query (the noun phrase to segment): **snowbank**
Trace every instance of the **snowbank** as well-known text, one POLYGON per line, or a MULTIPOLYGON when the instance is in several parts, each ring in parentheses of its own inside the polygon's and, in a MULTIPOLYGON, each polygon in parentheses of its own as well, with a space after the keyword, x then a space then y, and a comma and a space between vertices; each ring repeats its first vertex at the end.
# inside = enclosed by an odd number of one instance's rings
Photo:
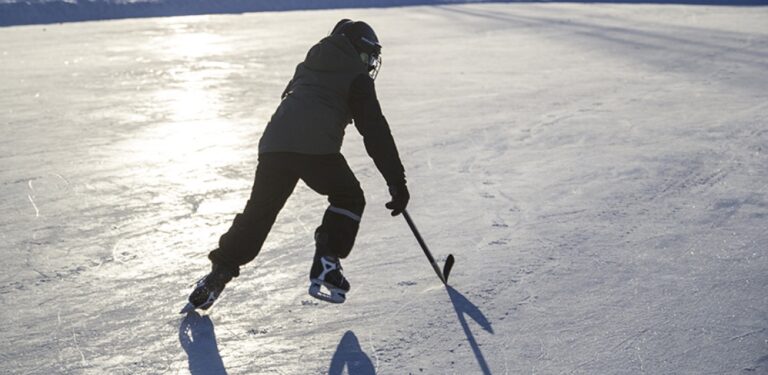
POLYGON ((0 3, 0 26, 53 23, 113 19, 191 15, 210 14, 232 14, 249 12, 346 8, 362 8, 415 5, 483 2, 484 1, 440 0, 170 0, 148 1, 60 1, 33 1, 0 3))
MULTIPOLYGON (((58 0, 48 1, 44 0, 28 1, 2 0, 0 4, 0 26, 69 22, 114 19, 211 14, 231 14, 266 11, 309 10, 321 9, 362 8, 469 3, 500 2, 504 1, 472 0, 173 0, 137 1, 103 0, 96 1, 58 0)), ((735 1, 709 0, 594 0, 590 3, 658 3, 721 5, 768 5, 768 0, 739 0, 735 1)), ((583 2, 585 1, 562 0, 557 2, 583 2)), ((505 2, 532 2, 518 0, 505 2)))

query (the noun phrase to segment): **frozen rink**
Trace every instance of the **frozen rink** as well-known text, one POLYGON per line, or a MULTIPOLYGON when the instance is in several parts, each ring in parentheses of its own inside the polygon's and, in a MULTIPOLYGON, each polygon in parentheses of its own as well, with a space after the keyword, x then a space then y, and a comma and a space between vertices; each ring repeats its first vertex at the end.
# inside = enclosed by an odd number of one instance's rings
POLYGON ((0 28, 0 304, 0 374, 768 374, 768 7, 719 7, 668 5, 488 4, 379 9, 335 10, 143 19, 0 28), (368 203, 356 247, 343 266, 353 287, 344 306, 323 304, 306 295, 314 234, 327 203, 301 183, 282 212, 260 256, 243 269, 208 316, 178 315, 194 282, 210 269, 206 256, 247 200, 256 164, 258 139, 296 65, 340 18, 364 19, 375 28, 383 44, 383 67, 376 81, 380 100, 401 152, 412 196, 409 211, 439 262, 452 252, 456 258, 450 289, 443 288, 402 218, 389 217, 386 186, 350 125, 343 151, 365 189, 368 203))

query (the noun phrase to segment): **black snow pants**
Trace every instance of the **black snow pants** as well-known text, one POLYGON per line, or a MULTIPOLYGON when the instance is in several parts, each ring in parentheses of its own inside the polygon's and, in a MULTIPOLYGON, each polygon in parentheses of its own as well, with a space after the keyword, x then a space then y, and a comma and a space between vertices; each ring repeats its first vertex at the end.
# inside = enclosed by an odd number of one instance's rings
POLYGON ((219 264, 233 270, 235 275, 239 275, 239 267, 251 261, 258 255, 267 236, 278 214, 293 191, 299 179, 312 189, 320 194, 327 196, 330 204, 325 212, 321 225, 315 230, 316 255, 331 255, 343 258, 348 256, 354 244, 365 203, 364 195, 359 183, 341 154, 321 155, 276 152, 260 154, 254 182, 250 197, 242 213, 237 214, 230 228, 219 240, 219 248, 209 253, 209 259, 215 264, 219 264))

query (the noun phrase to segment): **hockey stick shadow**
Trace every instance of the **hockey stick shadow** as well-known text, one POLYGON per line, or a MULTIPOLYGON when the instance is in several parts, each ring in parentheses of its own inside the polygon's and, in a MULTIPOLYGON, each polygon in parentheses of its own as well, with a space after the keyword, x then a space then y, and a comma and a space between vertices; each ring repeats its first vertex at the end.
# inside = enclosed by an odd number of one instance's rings
POLYGON ((481 326, 487 332, 494 334, 491 324, 480 310, 471 302, 453 287, 446 285, 449 296, 457 314, 458 319, 464 331, 470 346, 484 375, 490 375, 491 371, 475 338, 469 327, 466 316, 468 316, 481 326))
POLYGON ((332 358, 328 373, 330 375, 342 375, 345 364, 349 375, 375 375, 375 369, 371 360, 362 349, 356 336, 352 331, 347 331, 338 345, 337 349, 332 358))
POLYGON ((195 311, 191 311, 182 321, 179 330, 179 340, 182 347, 187 354, 188 358, 190 375, 227 375, 217 344, 213 324, 209 316, 201 316, 195 311))

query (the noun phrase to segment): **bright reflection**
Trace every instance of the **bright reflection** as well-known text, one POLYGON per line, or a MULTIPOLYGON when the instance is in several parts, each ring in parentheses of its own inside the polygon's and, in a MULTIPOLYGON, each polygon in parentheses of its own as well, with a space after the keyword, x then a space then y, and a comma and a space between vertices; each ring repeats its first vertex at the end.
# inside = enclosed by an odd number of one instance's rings
MULTIPOLYGON (((167 86, 156 94, 156 102, 164 104, 170 121, 193 121, 217 118, 222 93, 218 90, 232 68, 232 63, 220 57, 232 48, 221 36, 204 31, 200 31, 186 23, 171 23, 166 34, 156 37, 150 45, 150 50, 157 54, 160 60, 169 63, 166 77, 170 79, 167 86)), ((176 18, 170 18, 160 22, 172 22, 176 18)))
POLYGON ((221 36, 204 31, 198 31, 193 29, 185 22, 180 24, 173 24, 169 26, 171 33, 160 38, 157 42, 156 48, 161 48, 163 52, 172 57, 178 57, 190 60, 209 57, 220 54, 229 50, 229 46, 221 36))
POLYGON ((155 203, 166 203, 178 205, 180 199, 188 203, 196 213, 202 201, 212 191, 223 190, 228 182, 221 175, 243 162, 254 140, 244 134, 251 130, 249 126, 237 125, 222 116, 224 92, 232 82, 227 81, 235 69, 227 54, 232 48, 225 38, 205 30, 205 23, 206 17, 158 19, 162 32, 154 37, 145 47, 145 54, 151 57, 156 67, 162 67, 164 73, 157 76, 153 85, 157 90, 148 94, 138 95, 136 100, 151 101, 139 107, 146 108, 145 118, 153 120, 148 126, 138 132, 128 146, 135 163, 147 172, 144 176, 149 184, 161 183, 162 194, 155 203))
POLYGON ((159 106, 158 110, 164 115, 165 119, 171 122, 190 122, 215 119, 218 115, 220 103, 220 93, 213 87, 207 87, 206 71, 190 71, 172 72, 174 82, 170 82, 170 87, 155 93, 154 103, 159 106))

